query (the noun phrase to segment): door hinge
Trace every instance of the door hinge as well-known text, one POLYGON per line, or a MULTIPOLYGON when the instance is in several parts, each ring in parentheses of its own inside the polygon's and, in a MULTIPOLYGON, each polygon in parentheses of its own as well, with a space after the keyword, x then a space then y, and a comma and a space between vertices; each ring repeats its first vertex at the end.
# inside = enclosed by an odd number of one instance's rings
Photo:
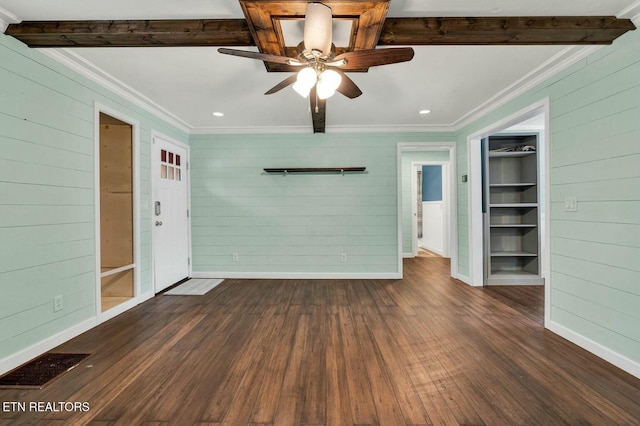
POLYGON ((190 213, 188 209, 187 210, 187 217, 189 218, 190 217, 190 213))
POLYGON ((191 260, 189 256, 188 259, 188 265, 191 265, 191 260))

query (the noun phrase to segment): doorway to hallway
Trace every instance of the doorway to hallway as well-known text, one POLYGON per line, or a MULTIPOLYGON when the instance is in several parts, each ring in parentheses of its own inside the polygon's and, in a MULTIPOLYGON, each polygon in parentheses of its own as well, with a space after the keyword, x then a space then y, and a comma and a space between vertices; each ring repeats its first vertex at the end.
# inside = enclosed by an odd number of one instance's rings
POLYGON ((418 256, 418 227, 417 222, 418 216, 417 187, 416 189, 417 175, 415 165, 434 163, 448 166, 443 169, 443 181, 447 181, 448 186, 443 190, 442 198, 447 200, 447 209, 441 213, 446 217, 446 224, 442 227, 443 231, 442 241, 451 259, 450 266, 450 273, 453 278, 458 278, 457 210, 456 203, 449 200, 457 200, 456 175, 456 142, 425 142, 421 143, 397 143, 398 173, 398 252, 399 272, 402 273, 402 258, 414 258, 418 256))

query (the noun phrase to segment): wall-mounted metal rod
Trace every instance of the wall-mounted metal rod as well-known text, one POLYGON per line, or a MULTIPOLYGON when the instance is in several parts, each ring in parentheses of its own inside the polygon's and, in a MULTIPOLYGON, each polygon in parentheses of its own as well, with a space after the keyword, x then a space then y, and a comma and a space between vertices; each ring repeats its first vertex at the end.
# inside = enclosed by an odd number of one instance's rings
POLYGON ((263 170, 268 173, 334 173, 357 172, 362 172, 366 170, 366 167, 342 167, 320 168, 264 168, 263 170))

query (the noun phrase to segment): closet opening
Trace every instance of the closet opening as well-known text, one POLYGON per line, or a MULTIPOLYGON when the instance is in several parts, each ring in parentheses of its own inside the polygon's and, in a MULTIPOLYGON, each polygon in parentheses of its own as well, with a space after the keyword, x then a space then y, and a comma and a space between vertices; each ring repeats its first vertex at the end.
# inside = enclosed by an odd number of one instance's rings
POLYGON ((100 287, 100 312, 105 312, 134 298, 135 294, 135 273, 134 218, 133 141, 133 126, 107 114, 100 112, 99 117, 99 195, 99 213, 100 221, 99 243, 100 287))

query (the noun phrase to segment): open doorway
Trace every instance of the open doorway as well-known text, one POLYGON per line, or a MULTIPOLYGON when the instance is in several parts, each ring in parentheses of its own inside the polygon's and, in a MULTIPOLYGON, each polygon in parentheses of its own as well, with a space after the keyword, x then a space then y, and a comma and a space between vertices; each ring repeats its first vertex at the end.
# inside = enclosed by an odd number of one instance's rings
MULTIPOLYGON (((514 273, 526 275, 533 270, 539 277, 529 281, 525 278, 520 284, 545 284, 545 317, 549 311, 550 252, 549 247, 549 218, 546 210, 549 205, 549 107, 547 98, 522 110, 467 137, 470 179, 469 192, 470 284, 477 286, 488 284, 518 284, 513 278, 514 273), (491 155, 499 160, 490 166, 483 154, 483 140, 488 141, 492 136, 496 143, 490 147, 491 155), (488 282, 487 278, 495 272, 499 273, 501 268, 506 268, 504 275, 508 281, 498 282, 488 282), (499 177, 495 180, 490 178, 483 182, 483 167, 493 167, 499 177), (493 217, 487 217, 488 209, 487 203, 493 203, 497 214, 493 217), (535 135, 535 148, 525 141, 527 135, 535 135), (515 147, 522 148, 523 153, 511 152, 515 147), (487 192, 492 196, 483 198, 489 186, 494 186, 487 192), (526 153, 532 150, 536 151, 534 156, 526 153), (535 171, 535 180, 528 174, 535 171), (511 163, 519 164, 519 168, 513 168, 511 163), (530 168, 524 162, 533 162, 530 168), (488 260, 495 260, 495 266, 488 260)), ((484 155, 489 155, 486 149, 484 155)))
POLYGON ((99 230, 97 237, 99 272, 99 312, 104 313, 133 300, 136 295, 135 203, 134 155, 134 126, 111 115, 99 111, 98 136, 99 149, 96 153, 96 163, 98 167, 97 203, 99 230))
POLYGON ((450 206, 449 193, 449 161, 441 161, 417 162, 412 163, 412 192, 413 196, 412 207, 412 218, 413 222, 412 237, 412 252, 414 256, 429 257, 435 255, 447 258, 450 257, 449 250, 449 210, 450 206))
POLYGON ((442 197, 448 207, 442 212, 444 216, 444 225, 440 224, 444 248, 441 254, 445 254, 451 258, 451 277, 458 278, 457 253, 457 204, 449 200, 456 200, 456 186, 448 183, 456 181, 455 160, 455 142, 431 143, 424 143, 398 143, 398 222, 399 272, 402 273, 402 258, 417 257, 419 248, 418 237, 417 169, 418 165, 441 165, 444 176, 443 180, 448 187, 444 189, 442 197))

